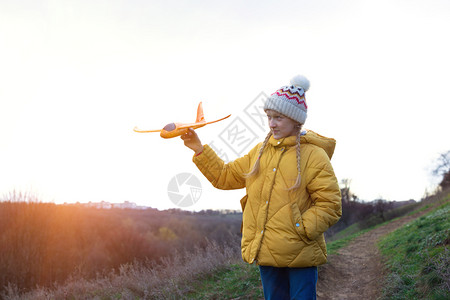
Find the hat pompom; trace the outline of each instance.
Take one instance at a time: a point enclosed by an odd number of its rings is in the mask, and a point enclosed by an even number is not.
[[[309,80],[304,76],[302,75],[297,75],[293,77],[290,82],[291,84],[292,85],[303,88],[303,89],[305,92],[309,90],[310,84]]]

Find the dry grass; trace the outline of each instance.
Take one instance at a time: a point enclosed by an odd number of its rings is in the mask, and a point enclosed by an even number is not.
[[[190,253],[178,254],[164,260],[159,264],[137,262],[120,266],[118,272],[112,272],[104,276],[100,276],[96,279],[88,280],[81,278],[70,278],[63,284],[59,285],[53,289],[47,288],[39,288],[27,293],[20,293],[18,288],[10,284],[2,295],[4,299],[14,300],[25,299],[35,300],[42,299],[180,299],[190,292],[195,280],[200,280],[214,271],[240,261],[239,247],[233,246],[220,246],[215,243],[209,243],[207,247]]]

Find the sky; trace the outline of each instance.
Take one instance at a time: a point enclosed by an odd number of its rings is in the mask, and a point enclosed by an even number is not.
[[[244,154],[265,137],[268,124],[260,123],[264,98],[285,84],[296,74],[303,74],[311,81],[311,87],[307,93],[308,115],[305,128],[338,140],[332,163],[338,180],[351,179],[351,191],[363,200],[420,200],[426,189],[431,191],[440,180],[431,176],[433,160],[450,149],[447,88],[450,77],[450,1],[441,0],[415,0],[217,1],[146,1],[142,0],[82,1],[0,1],[0,195],[7,195],[13,191],[35,193],[43,201],[61,203],[109,201],[114,203],[127,201],[160,209],[180,208],[170,195],[175,179],[194,178],[193,184],[179,185],[178,195],[192,195],[192,204],[181,208],[189,210],[216,209],[240,209],[239,201],[245,194],[245,190],[223,191],[213,188],[192,162],[192,153],[179,138],[164,140],[157,134],[140,134],[132,131],[135,126],[145,129],[158,129],[171,122],[191,122],[195,120],[197,105],[202,100],[206,120],[213,120],[232,114],[229,119],[197,130],[203,143],[212,144],[227,162]]]

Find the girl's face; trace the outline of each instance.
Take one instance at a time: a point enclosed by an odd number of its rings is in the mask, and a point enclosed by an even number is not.
[[[279,139],[284,138],[289,136],[293,136],[297,135],[299,128],[299,123],[275,111],[271,110],[266,110],[266,112],[268,119],[269,126],[272,132],[272,134],[275,139]]]

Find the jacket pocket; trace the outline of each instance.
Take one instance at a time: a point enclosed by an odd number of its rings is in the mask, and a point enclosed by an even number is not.
[[[312,243],[314,241],[312,241],[307,237],[302,218],[299,208],[296,202],[292,202],[294,203],[291,203],[291,208],[293,220],[293,225],[297,233],[301,239],[303,241],[308,244]]]
[[[242,212],[244,212],[246,204],[247,204],[248,195],[245,195],[240,201],[241,206],[242,210]],[[241,234],[243,230],[243,217],[242,215],[241,228]]]

